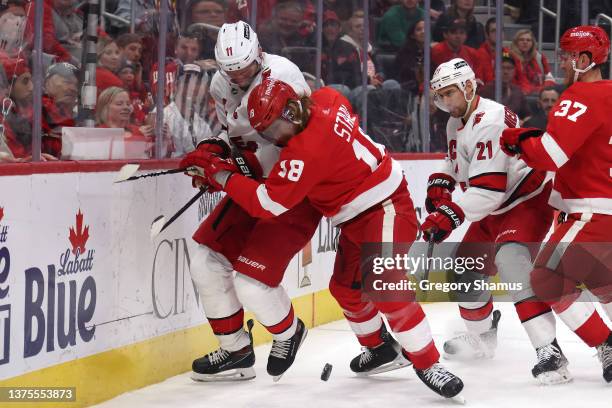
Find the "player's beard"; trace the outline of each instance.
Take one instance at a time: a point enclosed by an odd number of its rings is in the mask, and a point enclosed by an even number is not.
[[[453,108],[449,110],[450,115],[454,118],[463,118],[466,113],[467,109],[467,105],[464,107],[459,107]]]

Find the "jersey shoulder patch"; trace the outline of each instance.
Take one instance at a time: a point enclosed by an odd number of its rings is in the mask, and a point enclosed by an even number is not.
[[[475,115],[473,122],[472,128],[473,128],[480,123],[485,113],[484,111],[480,112],[477,112]]]

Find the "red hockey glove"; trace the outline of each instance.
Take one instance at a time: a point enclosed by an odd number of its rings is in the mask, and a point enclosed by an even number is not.
[[[463,210],[456,204],[452,202],[448,202],[439,206],[436,211],[428,216],[421,227],[425,241],[430,241],[432,235],[434,243],[439,243],[445,240],[453,230],[460,226],[464,222],[465,216]]]
[[[509,156],[521,155],[522,150],[519,143],[526,139],[532,137],[541,137],[545,131],[537,128],[505,128],[500,139],[500,146],[503,152]]]
[[[192,185],[197,188],[203,186],[207,186],[209,192],[214,192],[223,190],[225,183],[231,174],[240,171],[231,158],[223,158],[204,150],[199,149],[187,154],[180,162],[180,166],[192,168],[187,174],[193,177]],[[218,174],[225,171],[230,173],[226,173]]]
[[[432,173],[428,179],[427,196],[425,202],[425,207],[428,213],[430,214],[435,211],[437,207],[443,203],[452,201],[452,193],[454,190],[456,182],[451,176],[443,173]]]

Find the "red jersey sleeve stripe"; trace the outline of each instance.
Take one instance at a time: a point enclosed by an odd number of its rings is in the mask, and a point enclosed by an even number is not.
[[[270,197],[266,188],[265,184],[260,184],[256,191],[257,197],[261,206],[264,210],[268,211],[276,216],[277,216],[289,210],[279,203],[275,201]]]
[[[541,138],[541,142],[544,149],[558,168],[562,167],[569,159],[563,150],[555,140],[550,134],[546,132]]]
[[[503,172],[492,172],[490,173],[483,173],[476,176],[471,177],[469,180],[470,187],[476,187],[492,191],[502,192],[506,191],[507,178],[507,174]]]

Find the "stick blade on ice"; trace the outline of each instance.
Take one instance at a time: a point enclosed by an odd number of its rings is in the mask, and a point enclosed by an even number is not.
[[[156,238],[158,236],[166,222],[166,218],[162,215],[159,215],[152,223],[150,233],[150,237],[152,240]]]
[[[115,179],[114,183],[117,183],[125,181],[134,175],[138,170],[140,166],[139,164],[126,164],[120,169]]]

